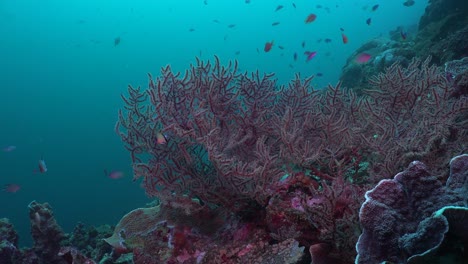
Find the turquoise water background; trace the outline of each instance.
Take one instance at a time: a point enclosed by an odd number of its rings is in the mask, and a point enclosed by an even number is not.
[[[346,0],[336,1],[324,0],[308,1],[253,0],[247,5],[244,0],[48,0],[0,0],[0,148],[13,145],[18,148],[11,152],[0,152],[0,186],[14,182],[22,187],[17,193],[0,192],[0,218],[8,217],[19,232],[22,245],[30,245],[28,212],[27,205],[33,200],[50,203],[61,226],[70,233],[78,221],[88,224],[116,224],[123,214],[149,201],[137,182],[132,182],[130,157],[114,130],[118,109],[124,106],[119,94],[125,93],[128,85],[147,87],[147,73],[158,74],[161,67],[170,64],[175,71],[184,71],[198,56],[205,60],[218,56],[224,65],[230,60],[238,59],[241,70],[277,73],[278,84],[285,84],[299,72],[304,77],[321,72],[324,76],[314,79],[317,88],[336,83],[347,58],[365,42],[375,37],[384,36],[397,27],[414,28],[424,11],[427,1],[416,0],[416,4],[409,8],[402,5],[403,0],[359,1]],[[104,176],[104,169],[123,171],[127,176],[116,181]],[[44,174],[33,173],[41,156],[45,159],[49,170]],[[305,62],[304,51],[317,51],[317,56],[310,62]],[[312,12],[318,16],[312,24],[305,24],[304,20]],[[273,49],[266,54],[263,50],[265,42],[274,41]],[[349,38],[349,44],[342,44],[340,27]],[[332,39],[332,43],[316,42],[326,38]],[[293,61],[293,53],[299,54],[298,62]],[[369,27],[365,22],[369,16],[373,21]],[[119,37],[121,41],[116,47],[113,40]],[[370,11],[375,4],[380,4],[375,12]],[[284,5],[283,9],[275,12],[277,5]],[[272,26],[272,22],[280,22],[279,26]]]

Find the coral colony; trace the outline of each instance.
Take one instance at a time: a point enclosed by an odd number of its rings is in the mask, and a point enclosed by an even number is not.
[[[121,111],[117,129],[132,156],[135,179],[142,178],[147,195],[159,197],[158,207],[135,210],[123,218],[107,242],[120,252],[132,252],[134,260],[139,263],[330,263],[374,263],[390,260],[399,263],[423,258],[448,243],[461,243],[467,239],[467,232],[452,232],[455,237],[448,236],[452,222],[466,220],[468,155],[458,156],[451,161],[451,174],[444,187],[441,180],[448,176],[446,165],[452,156],[465,150],[467,97],[453,99],[453,87],[446,80],[440,68],[429,65],[429,59],[424,61],[414,60],[405,69],[396,63],[370,81],[373,87],[360,97],[338,85],[319,91],[312,89],[309,79],[302,80],[298,77],[285,87],[277,87],[271,75],[238,73],[236,62],[223,68],[217,58],[213,64],[200,61],[182,76],[165,67],[157,79],[149,75],[149,88],[145,91],[129,86],[125,110]],[[381,181],[404,169],[407,164],[411,165],[392,180]],[[162,132],[167,138],[164,144],[158,144],[158,137]],[[377,183],[378,185],[364,196],[364,192]],[[455,250],[446,254],[463,254]],[[444,243],[444,236],[453,239]]]
[[[156,79],[149,75],[149,87],[145,90],[129,86],[116,128],[131,156],[135,179],[141,179],[147,195],[158,198],[154,207],[136,209],[123,217],[116,227],[86,228],[81,224],[70,234],[65,234],[56,222],[49,205],[33,202],[28,206],[34,247],[27,249],[18,249],[18,236],[6,218],[0,221],[0,259],[5,263],[352,263],[414,263],[436,258],[458,261],[465,258],[468,238],[468,156],[466,152],[467,135],[468,97],[450,81],[440,67],[428,65],[430,58],[424,61],[415,59],[406,67],[395,64],[370,80],[371,89],[365,90],[361,97],[339,85],[316,91],[311,85],[312,78],[302,79],[298,76],[286,86],[277,87],[272,75],[240,73],[235,62],[223,67],[216,57],[214,63],[198,61],[183,76],[166,67]]]
[[[459,155],[466,151],[467,135],[468,98],[466,94],[454,96],[455,88],[440,67],[428,65],[430,58],[424,61],[415,59],[406,67],[395,64],[369,81],[374,88],[367,90],[359,97],[339,84],[320,91],[313,89],[310,78],[302,80],[298,76],[285,87],[277,87],[272,75],[239,73],[236,62],[223,67],[216,57],[214,63],[198,61],[182,76],[166,66],[156,80],[150,75],[147,91],[129,86],[124,109],[120,113],[116,128],[132,158],[135,179],[140,179],[148,195],[157,198],[157,204],[129,212],[115,227],[86,228],[79,224],[71,234],[65,234],[56,222],[49,205],[33,202],[28,206],[34,245],[29,249],[18,249],[18,237],[7,219],[0,220],[0,259],[5,263],[362,263],[417,263],[437,259],[449,259],[456,263],[465,257],[468,238],[468,154]]]

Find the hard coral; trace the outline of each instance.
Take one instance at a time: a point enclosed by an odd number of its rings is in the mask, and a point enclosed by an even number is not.
[[[33,250],[38,257],[51,264],[59,263],[57,264],[66,263],[58,254],[66,237],[65,233],[57,223],[50,205],[47,203],[40,204],[33,200],[28,207],[31,226],[31,234],[34,241]]]
[[[29,204],[29,214],[31,226],[31,234],[34,242],[32,248],[26,248],[18,249],[18,236],[12,225],[5,219],[0,219],[0,264],[14,264],[18,263],[25,264],[90,264],[98,262],[103,264],[120,263],[131,263],[117,260],[108,255],[112,248],[106,243],[102,241],[102,237],[108,237],[110,232],[106,226],[101,226],[96,228],[92,227],[87,228],[82,224],[78,225],[71,236],[63,232],[61,228],[56,221],[51,206],[47,203],[39,203],[34,201]]]
[[[125,215],[117,225],[112,236],[104,240],[115,249],[119,253],[131,252],[134,248],[147,246],[147,243],[145,246],[145,237],[148,236],[156,234],[161,238],[161,243],[168,245],[171,229],[166,222],[159,217],[159,207],[153,207],[149,208],[142,208],[136,209]]]
[[[9,222],[9,219],[5,218],[1,218],[0,221],[0,241],[7,241],[16,247],[18,246],[18,242],[19,238],[17,233],[14,229],[13,225]]]
[[[57,255],[61,257],[69,264],[96,264],[96,262],[91,259],[90,259],[85,256],[77,249],[76,248],[67,246],[68,247],[62,247],[58,253]]]
[[[20,255],[20,251],[18,248],[18,235],[14,229],[13,225],[9,221],[9,220],[5,218],[1,218],[0,221],[0,259],[2,264],[14,264]]]
[[[196,219],[189,226],[185,220],[179,221],[177,215],[184,219],[185,212],[181,211],[169,213],[165,204],[161,208],[154,208],[138,209],[126,215],[116,227],[114,235],[106,241],[116,249],[124,249],[133,253],[133,262],[138,263],[204,263],[208,264],[219,263],[227,264],[232,263],[295,263],[304,256],[304,247],[299,246],[299,242],[291,238],[280,241],[272,241],[264,228],[258,223],[242,223],[239,218],[234,215],[224,218],[223,225],[207,233],[205,229],[200,229],[200,222],[195,218],[203,217],[192,211],[188,216]],[[213,219],[205,218],[205,222],[213,222]]]
[[[457,98],[463,96],[468,96],[468,57],[465,57],[459,60],[450,61],[445,63],[445,71],[447,78],[452,84],[454,88],[453,93],[452,91],[452,96]]]
[[[84,255],[88,257],[92,257],[96,260],[101,260],[105,254],[113,251],[110,245],[103,240],[112,235],[113,231],[113,227],[108,225],[104,225],[96,227],[92,226],[86,226],[82,223],[78,223],[75,227],[68,240],[67,244],[77,249]]]
[[[373,189],[365,193],[366,200],[360,209],[360,221],[363,227],[363,232],[356,246],[358,254],[355,262],[361,264],[388,261],[395,263],[410,263],[424,255],[434,252],[441,244],[450,226],[457,225],[455,218],[462,219],[466,225],[466,217],[468,190],[468,154],[452,158],[450,175],[445,186],[441,183],[439,179],[430,175],[423,163],[415,161],[404,171],[398,174],[391,180],[383,180]],[[466,243],[468,236],[467,229],[463,224],[457,229],[462,232],[458,234]]]

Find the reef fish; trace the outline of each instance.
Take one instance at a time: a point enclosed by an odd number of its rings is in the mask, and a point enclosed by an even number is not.
[[[3,152],[11,152],[15,150],[16,150],[17,147],[12,145],[8,146],[7,146],[2,149]]]
[[[159,145],[165,144],[167,143],[167,139],[165,135],[163,133],[159,132],[156,135],[156,143]]]
[[[408,0],[404,2],[403,5],[407,7],[413,6],[415,3],[415,1],[413,0]]]
[[[114,40],[114,46],[116,46],[120,44],[121,40],[121,38],[120,37],[116,37]]]
[[[265,52],[269,52],[272,48],[274,43],[273,41],[269,42],[266,42],[264,48],[264,50]]]
[[[342,40],[344,44],[347,44],[348,42],[348,38],[343,32],[342,35]]]
[[[311,51],[306,51],[304,54],[307,56],[306,61],[307,62],[311,60],[315,57],[317,53],[316,51],[310,52]]]
[[[105,175],[109,178],[112,179],[119,179],[123,177],[124,175],[124,173],[120,171],[112,171],[109,173],[108,174],[107,170],[104,170]]]
[[[2,190],[9,193],[14,193],[18,192],[21,188],[21,186],[17,184],[8,184],[4,185],[4,186]]]
[[[366,63],[371,59],[371,55],[367,53],[362,53],[357,56],[355,61],[360,64]]]
[[[48,171],[46,164],[44,160],[45,159],[40,159],[38,162],[38,168],[40,173],[44,173]]]
[[[305,20],[305,23],[311,23],[315,21],[317,17],[315,14],[309,14]]]

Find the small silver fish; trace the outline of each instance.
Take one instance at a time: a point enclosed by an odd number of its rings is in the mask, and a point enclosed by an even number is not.
[[[47,168],[45,161],[42,159],[40,159],[38,163],[39,171],[40,173],[44,173],[47,172],[48,169]]]

